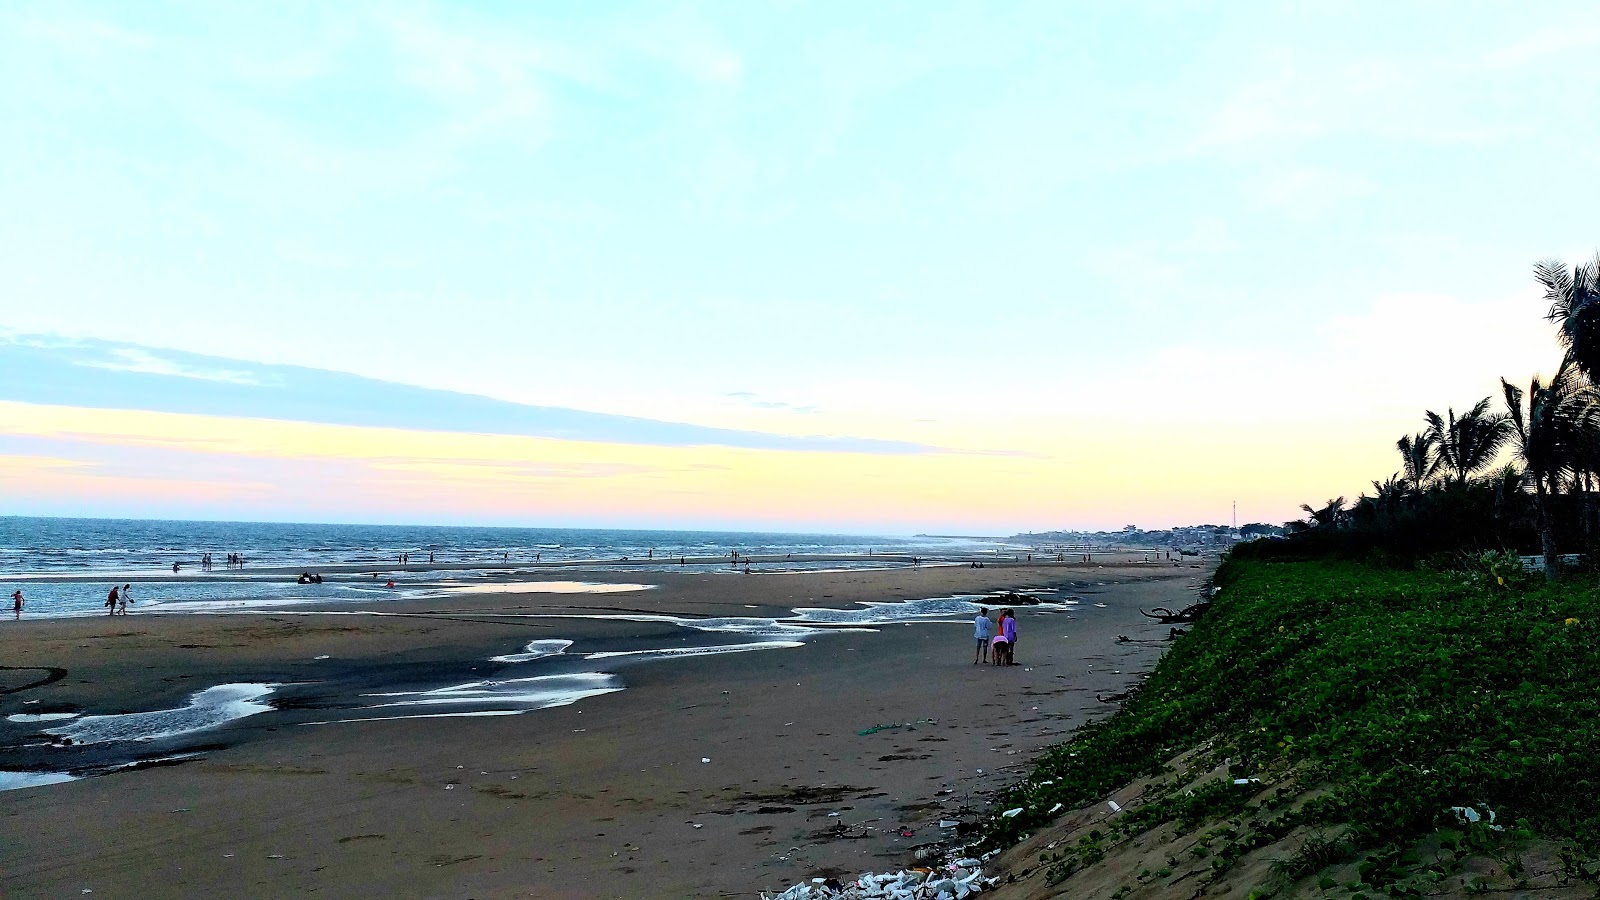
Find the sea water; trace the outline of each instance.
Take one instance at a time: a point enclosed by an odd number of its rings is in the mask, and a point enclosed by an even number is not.
[[[969,539],[740,532],[316,524],[0,517],[0,575],[37,574],[77,574],[170,571],[173,562],[192,570],[203,553],[211,553],[220,571],[228,554],[243,554],[249,568],[317,569],[325,566],[393,566],[398,555],[409,552],[413,566],[427,563],[430,552],[438,565],[485,564],[551,562],[653,558],[665,565],[684,557],[727,557],[732,550],[744,555],[777,556],[960,553],[997,545]]]
[[[721,561],[680,567],[682,557],[731,561],[733,553],[776,561],[756,564],[756,571],[853,566],[905,565],[904,557],[948,558],[995,549],[999,545],[968,539],[725,532],[349,525],[0,517],[0,601],[20,588],[25,596],[24,618],[103,615],[105,598],[113,586],[132,583],[132,612],[209,612],[345,602],[369,602],[498,590],[592,592],[646,589],[645,584],[609,585],[581,580],[505,583],[507,564],[526,576],[542,573],[539,568],[581,564],[581,570],[608,571],[626,557],[628,570],[740,571]],[[323,584],[296,584],[292,573],[340,570],[327,572]],[[229,553],[245,557],[243,570],[226,566]],[[198,562],[204,553],[212,554],[213,571],[202,571]],[[401,554],[409,554],[409,571],[393,571]],[[545,571],[573,573],[574,568],[551,568]]]

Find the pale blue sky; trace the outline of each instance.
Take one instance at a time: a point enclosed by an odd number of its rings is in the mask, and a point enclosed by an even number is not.
[[[0,328],[324,369],[517,401],[722,427],[948,444],[961,429],[984,431],[963,446],[1069,456],[1075,433],[1150,441],[1147,425],[1171,422],[1175,453],[1206,453],[1204,424],[1290,455],[1336,431],[1372,450],[1358,471],[1313,471],[1258,514],[1282,519],[1300,500],[1353,491],[1392,468],[1389,445],[1424,406],[1467,405],[1503,375],[1519,378],[1554,361],[1527,270],[1537,257],[1587,255],[1600,245],[1599,7],[1592,4],[1057,3],[3,4],[0,21]],[[1119,524],[1122,510],[1100,510],[1081,524]]]

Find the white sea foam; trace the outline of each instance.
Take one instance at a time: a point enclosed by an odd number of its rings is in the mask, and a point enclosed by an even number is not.
[[[271,706],[258,700],[272,692],[276,685],[241,683],[219,685],[196,693],[185,707],[128,714],[86,716],[56,728],[47,729],[43,732],[79,744],[90,744],[123,741],[148,741],[177,736],[216,727],[231,721],[271,710]]]
[[[463,706],[497,705],[511,711],[526,711],[567,705],[578,700],[622,690],[624,685],[615,676],[605,673],[576,673],[504,680],[487,680],[422,691],[378,693],[363,695],[376,698],[398,698],[385,703],[376,704],[365,708],[374,709],[397,707],[458,705]]]
[[[927,622],[951,620],[969,621],[980,608],[987,607],[992,610],[1005,604],[1000,599],[987,596],[974,595],[888,602],[863,602],[862,607],[849,609],[815,608],[795,608],[793,616],[783,621],[825,623],[844,625],[872,626],[916,622]],[[1018,607],[1022,609],[1050,612],[1060,611],[1074,602],[1068,601],[1064,603],[1042,603]]]
[[[512,716],[521,714],[525,710],[473,710],[441,713],[428,713],[394,716],[375,716],[360,718],[350,718],[299,723],[306,726],[406,720],[421,719],[454,718],[470,718]]]
[[[76,780],[76,776],[60,772],[22,772],[0,771],[0,792],[56,784]]]
[[[695,630],[720,633],[729,633],[758,637],[785,638],[802,638],[843,631],[872,631],[864,628],[826,628],[784,623],[772,618],[742,617],[721,617],[699,618],[659,614],[627,613],[549,613],[545,614],[505,614],[510,618],[538,618],[596,620],[670,624]]]
[[[496,582],[461,585],[442,584],[437,591],[454,595],[467,594],[522,593],[558,593],[565,594],[578,593],[591,594],[641,591],[653,589],[653,585],[626,583],[617,584],[573,581],[529,581],[525,582]]]
[[[491,657],[489,661],[505,663],[521,663],[554,656],[563,655],[567,649],[573,645],[573,641],[561,639],[534,640],[527,644],[522,652]]]
[[[78,717],[80,713],[66,712],[57,712],[55,713],[23,714],[14,714],[7,716],[7,721],[15,723],[32,723],[68,720]]]
[[[869,603],[862,608],[848,609],[816,608],[795,608],[791,621],[864,625],[880,625],[922,620],[973,616],[983,603],[961,597],[946,597],[895,602]]]
[[[804,646],[803,642],[793,641],[764,641],[758,642],[700,647],[689,647],[626,651],[606,651],[587,654],[585,658],[594,659],[625,657],[660,658],[675,658],[776,649],[789,649]]]

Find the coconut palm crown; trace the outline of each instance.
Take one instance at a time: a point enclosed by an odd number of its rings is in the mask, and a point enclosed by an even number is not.
[[[1600,410],[1594,389],[1582,375],[1570,353],[1547,384],[1534,376],[1527,391],[1502,379],[1502,383],[1511,431],[1510,445],[1534,490],[1535,508],[1548,578],[1556,578],[1557,561],[1550,505],[1552,496],[1560,492],[1562,480],[1573,471],[1575,461],[1591,457],[1600,441]]]
[[[1413,490],[1422,490],[1439,471],[1441,461],[1435,450],[1433,437],[1425,430],[1414,435],[1402,436],[1397,442],[1396,446],[1403,459],[1403,477]]]
[[[1548,259],[1535,264],[1534,277],[1545,289],[1544,298],[1550,305],[1546,318],[1557,324],[1559,340],[1578,369],[1593,381],[1600,381],[1600,253],[1592,261],[1568,268],[1560,260]]]
[[[1500,449],[1511,435],[1510,426],[1505,415],[1490,412],[1491,398],[1485,397],[1459,417],[1449,407],[1446,418],[1428,409],[1425,413],[1428,426],[1425,432],[1436,452],[1438,466],[1454,477],[1456,484],[1465,483],[1471,475],[1491,465]]]

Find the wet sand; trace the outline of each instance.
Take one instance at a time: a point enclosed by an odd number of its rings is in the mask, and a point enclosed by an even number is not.
[[[1123,690],[1154,663],[1160,644],[1118,644],[1117,634],[1152,640],[1167,633],[1137,610],[1188,601],[1203,569],[1134,565],[914,569],[744,576],[629,572],[590,580],[652,582],[657,590],[590,595],[490,594],[380,604],[384,616],[281,614],[99,617],[0,626],[0,663],[45,669],[0,671],[0,691],[37,679],[48,667],[67,670],[57,681],[0,696],[0,716],[62,707],[109,714],[180,706],[196,691],[227,682],[293,683],[270,698],[285,707],[204,732],[201,759],[0,794],[0,893],[8,897],[110,896],[274,896],[311,891],[326,896],[553,897],[750,897],[812,876],[900,868],[917,846],[951,838],[939,820],[972,820],[988,794],[1022,773],[1033,751],[1110,708],[1095,695]],[[487,661],[537,640],[573,639],[568,666],[584,651],[687,647],[706,635],[663,622],[501,618],[508,613],[625,611],[693,616],[785,616],[793,606],[828,607],[1050,585],[1083,597],[1071,614],[1018,608],[1021,635],[1016,668],[974,667],[970,624],[893,624],[876,631],[807,637],[802,647],[662,660],[595,660],[585,667],[615,673],[627,689],[516,716],[306,724],[340,718],[355,693],[540,674],[548,660],[511,667]],[[62,752],[8,724],[0,734],[0,769],[38,768]],[[912,724],[860,735],[877,724]],[[160,756],[162,741],[138,749]]]

